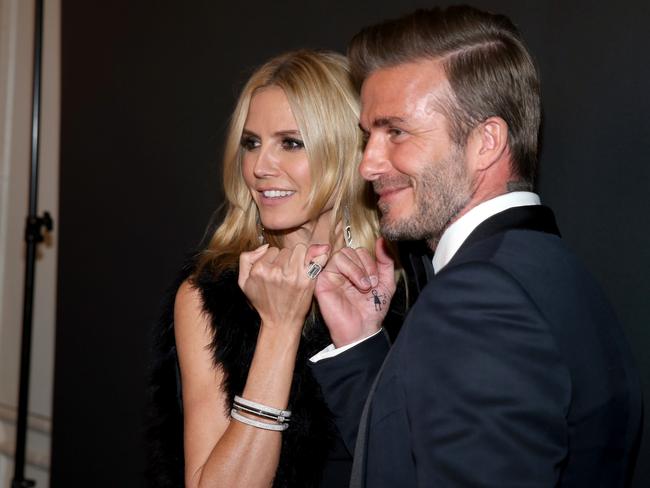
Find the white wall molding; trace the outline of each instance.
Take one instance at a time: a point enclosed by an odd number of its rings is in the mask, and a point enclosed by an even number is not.
[[[51,419],[42,415],[31,413],[28,413],[27,424],[28,429],[32,431],[47,435],[51,435],[52,424]],[[14,406],[2,404],[0,402],[0,422],[14,426],[17,421],[17,410]]]
[[[30,413],[27,420],[28,428],[29,447],[26,451],[25,459],[28,466],[44,471],[49,472],[50,463],[51,419],[39,415]],[[0,454],[13,461],[15,449],[15,429],[17,418],[17,408],[7,405],[0,404],[0,430],[6,434],[3,440],[0,440]]]

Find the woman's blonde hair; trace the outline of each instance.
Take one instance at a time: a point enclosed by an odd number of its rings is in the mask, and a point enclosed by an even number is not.
[[[232,116],[226,141],[223,163],[223,181],[225,193],[225,217],[214,233],[207,247],[199,256],[198,272],[207,266],[217,272],[237,266],[240,253],[258,248],[261,229],[256,206],[242,176],[242,154],[241,139],[251,99],[256,90],[271,86],[279,87],[284,91],[304,141],[313,184],[309,198],[311,218],[317,218],[328,204],[333,203],[330,242],[334,244],[336,224],[343,221],[347,209],[355,247],[364,247],[373,253],[375,240],[378,235],[378,220],[369,185],[357,173],[362,151],[361,134],[357,127],[359,114],[358,95],[352,83],[346,58],[340,54],[324,51],[299,50],[275,57],[256,70],[243,88]],[[272,245],[282,247],[281,237],[264,231],[264,238]]]

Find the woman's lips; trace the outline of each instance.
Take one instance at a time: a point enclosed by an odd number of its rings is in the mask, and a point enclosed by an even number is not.
[[[281,190],[274,189],[270,190],[263,190],[259,192],[265,197],[268,198],[279,198],[289,196],[295,193],[295,191],[287,190]]]
[[[284,203],[292,196],[296,193],[295,191],[274,189],[267,190],[259,190],[260,198],[260,202],[266,205],[271,205]]]

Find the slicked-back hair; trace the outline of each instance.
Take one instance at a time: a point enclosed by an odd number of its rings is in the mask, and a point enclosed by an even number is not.
[[[527,50],[517,29],[507,17],[484,12],[468,6],[416,10],[409,15],[365,28],[352,39],[348,51],[353,77],[358,87],[376,70],[424,60],[440,60],[451,89],[448,100],[442,101],[440,108],[448,120],[450,136],[455,143],[464,147],[471,130],[490,117],[499,116],[508,124],[508,141],[512,157],[513,171],[527,188],[532,189],[537,166],[538,138],[541,116],[539,78],[533,59]]]

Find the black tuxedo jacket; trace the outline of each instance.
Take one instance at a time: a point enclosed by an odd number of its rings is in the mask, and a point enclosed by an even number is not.
[[[370,398],[362,442],[361,485],[372,488],[393,487],[623,487],[629,484],[640,437],[642,403],[638,376],[617,318],[597,284],[560,240],[552,213],[544,206],[511,208],[487,220],[474,230],[450,263],[431,279],[421,292],[392,348],[381,334],[333,358],[311,365],[350,452],[354,452],[361,412],[377,372],[381,370]]]

